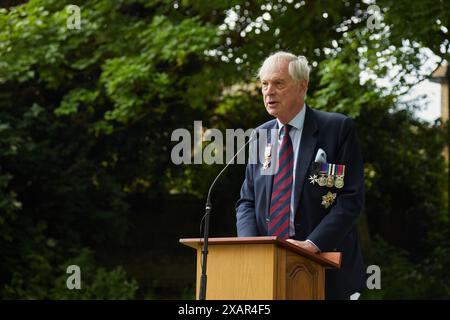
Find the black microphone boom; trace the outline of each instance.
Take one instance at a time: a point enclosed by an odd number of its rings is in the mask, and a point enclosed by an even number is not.
[[[202,271],[200,279],[199,300],[206,300],[206,293],[207,277],[206,273],[207,261],[208,247],[209,227],[210,221],[209,219],[212,207],[210,199],[211,192],[215,184],[218,179],[226,169],[234,160],[241,151],[255,138],[255,129],[250,135],[249,139],[235,154],[232,158],[219,173],[216,177],[212,183],[210,187],[207,195],[207,199],[205,208],[204,223],[204,235],[202,253]]]

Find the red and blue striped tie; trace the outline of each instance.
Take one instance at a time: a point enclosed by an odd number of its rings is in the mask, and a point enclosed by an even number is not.
[[[273,183],[270,208],[270,218],[268,227],[269,235],[274,235],[284,239],[290,238],[289,237],[290,210],[293,181],[293,165],[294,161],[293,148],[289,133],[291,126],[287,124],[282,127],[283,136],[278,155],[279,157],[279,165],[278,170],[274,178]]]

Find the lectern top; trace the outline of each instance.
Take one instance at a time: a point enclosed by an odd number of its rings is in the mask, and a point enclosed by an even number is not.
[[[313,253],[275,236],[265,236],[261,237],[233,237],[211,238],[208,239],[208,245],[225,245],[248,244],[271,244],[283,247],[289,249],[289,250],[307,258],[324,266],[324,267],[339,268],[341,263],[341,252],[331,252]],[[203,244],[203,238],[188,238],[186,239],[180,239],[180,243],[196,249]]]

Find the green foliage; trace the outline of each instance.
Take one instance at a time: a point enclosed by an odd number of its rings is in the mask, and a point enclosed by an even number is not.
[[[0,233],[2,241],[11,242],[13,241],[14,233],[14,229],[11,224],[18,218],[17,212],[22,208],[22,203],[17,200],[17,194],[13,191],[8,188],[8,184],[12,178],[12,175],[7,173],[0,173],[0,211],[2,214],[0,217]]]
[[[366,199],[367,203],[366,210],[371,231],[376,234],[381,234],[393,244],[409,250],[420,256],[445,239],[445,235],[448,228],[448,213],[446,209],[445,191],[447,182],[446,168],[442,155],[442,150],[445,142],[443,128],[439,126],[431,126],[414,119],[407,110],[397,110],[391,113],[385,105],[385,111],[373,104],[361,110],[361,114],[357,121],[359,134],[364,152],[366,167]]]
[[[324,60],[319,71],[320,81],[318,90],[314,92],[312,99],[308,100],[310,104],[322,110],[342,113],[354,118],[358,116],[361,110],[378,99],[378,94],[374,91],[374,87],[368,83],[364,86],[360,85],[359,80],[359,67],[355,64],[347,64],[342,60],[338,58]]]
[[[78,252],[74,252],[75,255],[57,266],[54,265],[55,261],[50,257],[41,255],[35,252],[31,253],[24,257],[26,268],[15,270],[10,284],[5,286],[3,290],[3,297],[7,299],[134,299],[138,288],[135,279],[128,280],[124,269],[120,266],[110,271],[95,264],[92,252],[87,249],[83,249]],[[71,274],[66,272],[68,266],[75,265],[80,267],[81,289],[68,289],[66,282],[68,278]]]
[[[427,258],[417,262],[412,261],[413,256],[406,251],[388,244],[381,237],[374,237],[366,263],[368,265],[372,264],[379,265],[381,270],[381,289],[366,289],[362,294],[362,299],[404,299],[408,300],[415,299],[450,299],[450,278],[448,274],[448,269],[450,266],[449,246],[438,246],[431,252]]]
[[[406,39],[417,42],[422,46],[430,49],[435,54],[449,61],[450,55],[448,33],[445,29],[450,25],[449,15],[450,9],[450,2],[441,0],[439,1],[430,0],[420,1],[415,1],[413,5],[411,1],[403,0],[382,0],[376,2],[380,7],[385,8],[384,13],[384,18],[388,24],[392,26],[390,29],[391,33],[390,40],[395,45],[400,45]]]
[[[55,109],[55,114],[58,116],[67,116],[71,114],[76,114],[80,111],[78,109],[80,104],[91,106],[95,101],[98,96],[99,92],[92,92],[86,89],[82,88],[78,88],[72,90],[64,96],[59,107]]]
[[[0,285],[8,285],[5,295],[18,297],[55,298],[68,296],[63,292],[51,294],[47,291],[53,287],[56,274],[49,269],[65,256],[65,249],[84,246],[105,247],[106,242],[112,248],[124,244],[129,226],[127,195],[134,193],[158,194],[164,191],[165,182],[158,175],[168,167],[167,146],[160,141],[168,141],[169,130],[193,122],[187,117],[178,117],[191,105],[204,110],[209,91],[218,90],[204,81],[212,72],[203,53],[217,42],[216,30],[193,17],[164,16],[172,2],[120,1],[92,1],[81,6],[82,21],[81,30],[70,30],[65,26],[68,15],[63,1],[36,1],[0,12],[0,69],[1,181],[0,190],[2,197],[0,226],[2,233],[0,245],[2,256]],[[80,298],[108,298],[117,289],[100,288],[105,277],[123,277],[122,269],[110,274],[91,267],[93,287],[78,294]],[[35,278],[27,277],[27,270],[35,270]],[[48,252],[48,243],[57,248],[56,252]],[[128,290],[121,296],[131,298]],[[146,17],[137,14],[141,9]]]

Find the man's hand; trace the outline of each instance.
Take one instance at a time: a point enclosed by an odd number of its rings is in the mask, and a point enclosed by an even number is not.
[[[317,253],[318,251],[317,247],[311,243],[307,241],[300,241],[292,239],[287,239],[286,241],[298,246],[308,251],[313,253]]]

